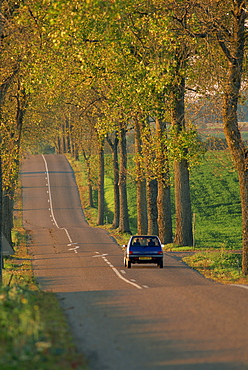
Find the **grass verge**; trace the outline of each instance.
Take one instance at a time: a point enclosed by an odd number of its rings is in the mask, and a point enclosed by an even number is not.
[[[223,250],[215,251],[217,250],[211,251],[197,252],[193,255],[188,257],[184,257],[183,260],[185,262],[191,267],[198,271],[207,278],[211,279],[218,282],[225,284],[248,284],[248,277],[243,275],[241,268],[242,261],[242,257],[241,253],[229,251],[222,249]]]

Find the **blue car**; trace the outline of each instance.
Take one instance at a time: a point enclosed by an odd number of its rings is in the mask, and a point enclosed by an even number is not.
[[[131,269],[131,264],[143,264],[152,263],[157,264],[158,268],[163,268],[163,251],[161,243],[157,236],[143,236],[137,235],[131,237],[127,245],[123,245],[124,253],[124,266]]]

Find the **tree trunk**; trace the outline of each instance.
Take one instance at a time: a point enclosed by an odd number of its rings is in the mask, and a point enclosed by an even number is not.
[[[158,217],[157,204],[158,186],[157,179],[147,180],[147,204],[148,224],[148,235],[158,235],[158,226],[157,219]]]
[[[241,200],[242,216],[242,246],[243,250],[242,255],[242,270],[243,274],[248,275],[248,152],[242,140],[238,126],[237,110],[238,104],[238,99],[240,91],[242,74],[242,70],[244,55],[245,29],[246,9],[245,11],[244,1],[238,0],[233,3],[233,33],[231,39],[226,43],[221,40],[219,40],[220,45],[226,57],[228,64],[228,70],[226,76],[226,83],[224,91],[223,112],[223,119],[224,131],[228,146],[235,162],[238,173]]]
[[[66,149],[66,153],[72,153],[71,142],[71,132],[70,123],[70,119],[71,118],[67,117],[65,119],[65,133]]]
[[[99,164],[98,183],[98,215],[97,224],[99,225],[103,225],[104,223],[104,151],[103,142],[102,142],[100,143],[99,144],[99,149],[98,158]]]
[[[67,135],[67,131],[66,122],[64,122],[63,125],[63,153],[68,153],[68,148],[67,144],[68,146]]]
[[[148,229],[147,206],[147,204],[146,197],[147,199],[146,188],[146,180],[144,179],[138,179],[136,184],[137,194],[137,234],[142,235],[147,235]]]
[[[175,197],[176,219],[176,229],[174,241],[177,245],[192,246],[193,244],[192,219],[190,192],[189,177],[188,164],[185,158],[180,161],[175,160],[174,166],[175,178]],[[179,135],[181,131],[185,130],[185,109],[184,105],[185,83],[184,77],[178,76],[178,84],[173,87],[171,91],[171,118],[172,124],[175,130],[175,136]]]
[[[238,173],[240,189],[241,202],[242,216],[242,272],[244,275],[248,275],[248,173],[247,169],[245,170],[238,168]]]
[[[2,165],[1,154],[0,156],[0,286],[2,283],[2,228],[3,222],[2,197]],[[1,143],[1,136],[0,138],[0,145]]]
[[[117,134],[115,131],[115,136],[112,143],[111,138],[107,137],[107,141],[110,147],[112,154],[113,163],[114,185],[113,183],[114,189],[114,216],[112,226],[113,228],[117,228],[119,227],[120,213],[120,202],[119,187],[118,182],[119,184],[119,172],[118,151],[118,144],[119,140],[118,139]]]
[[[158,180],[158,194],[157,198],[158,216],[158,235],[160,239],[163,244],[168,244],[173,242],[172,228],[171,205],[171,201],[170,186],[168,186],[166,177],[165,177]]]
[[[120,162],[119,183],[120,205],[120,216],[119,231],[123,233],[130,233],[129,218],[128,212],[127,191],[126,176],[127,178],[127,158],[126,137],[126,133],[125,128],[122,128],[120,132]]]
[[[138,159],[136,162],[136,180],[137,202],[137,234],[142,235],[146,235],[148,230],[147,208],[146,195],[146,180],[139,161]],[[140,128],[140,124],[138,119],[135,120],[135,152],[137,156],[142,152],[141,148],[142,146]]]
[[[77,145],[78,144],[74,144],[74,156],[75,160],[79,161],[79,149]]]
[[[175,161],[174,166],[175,190],[175,197],[176,219],[176,231],[174,241],[177,245],[192,246],[193,244],[192,219],[192,215],[190,198],[189,179],[188,163],[185,159],[179,162]]]
[[[88,196],[88,201],[89,207],[94,207],[93,196],[92,182],[91,175],[90,154],[88,157],[83,149],[82,152],[85,162],[86,166],[87,178]]]
[[[92,169],[88,168],[87,173],[87,179],[88,195],[88,201],[89,207],[93,208],[94,207],[93,194],[93,190],[91,176],[91,170]]]
[[[15,114],[16,132],[14,138],[14,148],[11,149],[15,153],[16,157],[13,161],[12,165],[15,166],[15,171],[11,180],[13,184],[10,188],[3,191],[2,202],[3,219],[2,232],[11,246],[12,244],[12,236],[11,231],[13,227],[13,215],[14,201],[13,203],[15,188],[15,180],[17,179],[19,170],[19,155],[21,143],[21,138],[23,126],[24,118],[28,104],[28,97],[21,83],[20,78],[18,78],[18,87],[16,97],[16,116]]]
[[[166,124],[158,119],[156,119],[156,132],[158,145],[157,156],[158,165],[160,172],[158,175],[158,194],[157,198],[158,218],[158,235],[160,239],[163,244],[168,244],[173,242],[172,227],[171,205],[170,182],[169,166],[167,156],[167,149],[163,143],[163,139],[165,134],[166,128]]]
[[[19,71],[19,68],[15,68],[11,75],[7,78],[6,79],[0,86],[0,107],[2,107],[8,90],[14,79],[14,78]],[[0,1],[0,5],[1,7],[1,3]],[[0,24],[1,26],[1,22],[0,20]],[[1,30],[0,33],[1,35]]]
[[[17,99],[16,118],[16,122],[17,136],[16,143],[18,150],[18,154],[20,148],[22,131],[23,127],[24,118],[28,104],[28,96],[24,88],[22,88],[20,78],[18,78],[18,90],[16,98]]]
[[[57,143],[56,141],[55,146],[57,150],[57,154],[62,154],[62,150],[61,137],[58,136],[57,139]]]
[[[2,210],[3,220],[2,231],[3,233],[10,245],[12,245],[12,242],[11,231],[13,227],[13,192],[15,191],[12,191],[11,194],[6,194],[5,192],[3,193],[2,202]]]
[[[2,190],[3,186],[2,179],[2,158],[1,160],[2,152],[1,147],[2,141],[2,137],[0,133],[0,286],[2,283],[2,224],[3,220],[2,203]],[[2,111],[2,106],[5,94],[4,93],[3,85],[1,85],[0,88],[0,111]],[[3,28],[3,24],[4,23],[0,22],[0,36],[2,40]],[[0,0],[0,5],[1,11],[2,13],[2,0]]]

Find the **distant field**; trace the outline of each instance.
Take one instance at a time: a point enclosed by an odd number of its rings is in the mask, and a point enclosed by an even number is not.
[[[241,213],[239,193],[239,186],[236,173],[234,169],[228,153],[225,151],[211,151],[206,154],[202,164],[192,169],[190,175],[192,210],[195,215],[195,248],[220,248],[241,249]],[[128,184],[128,193],[130,222],[132,233],[136,233],[136,201],[134,176],[130,174]],[[105,190],[106,203],[108,210],[106,217],[106,221],[111,223],[113,218],[113,191],[111,169],[109,166],[109,175],[106,179]],[[173,190],[172,188],[172,204],[173,202]]]
[[[196,247],[201,247],[218,248],[223,247],[233,249],[237,249],[241,248],[241,211],[238,179],[231,160],[227,152],[217,151],[207,152],[203,163],[192,170],[190,178],[191,184],[191,189],[192,209],[195,214],[196,222],[196,232],[195,236],[196,242]]]
[[[198,132],[201,134],[203,138],[207,139],[208,137],[213,136],[224,139],[224,134],[222,124],[218,123],[219,124],[213,123],[215,124],[210,123],[212,124],[209,124],[205,127],[201,128],[201,127],[198,128]],[[248,123],[246,122],[240,122],[239,125],[240,130],[242,138],[247,141],[248,139]]]

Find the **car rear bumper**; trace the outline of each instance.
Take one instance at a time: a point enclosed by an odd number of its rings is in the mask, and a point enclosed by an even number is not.
[[[162,255],[156,256],[135,256],[131,255],[133,256],[127,256],[127,260],[134,264],[134,263],[141,264],[153,263],[157,264],[162,262],[160,261],[163,261],[163,257]]]

